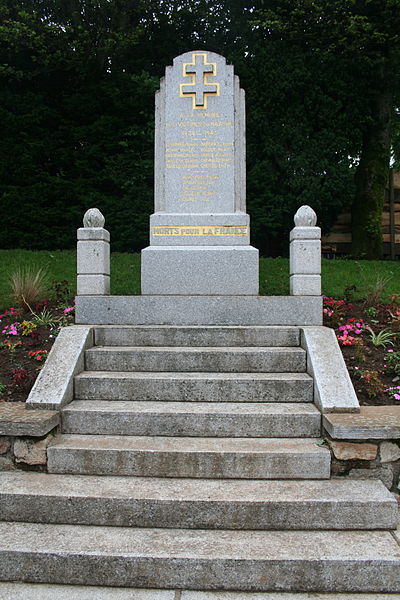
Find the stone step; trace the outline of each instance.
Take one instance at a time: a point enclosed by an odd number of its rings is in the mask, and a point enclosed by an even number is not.
[[[194,327],[182,326],[157,325],[153,326],[104,326],[95,328],[95,346],[201,346],[223,346],[300,346],[300,329],[296,327],[262,326],[198,326]]]
[[[54,473],[124,475],[155,477],[237,478],[250,479],[328,479],[330,474],[330,451],[325,447],[321,447],[317,439],[295,438],[288,439],[272,438],[223,438],[123,436],[77,435],[64,434],[58,437],[48,449],[48,471]]]
[[[304,592],[263,592],[259,593],[247,592],[221,592],[184,590],[180,591],[161,589],[151,589],[127,588],[103,586],[86,586],[12,582],[0,582],[0,599],[5,600],[133,600],[262,600],[395,600],[394,594],[344,593],[346,594],[329,593],[317,594]]]
[[[0,514],[2,520],[16,521],[114,526],[204,529],[294,530],[359,529],[394,529],[397,524],[398,512],[396,499],[380,481],[353,481],[338,479],[325,481],[241,480],[181,479],[62,475],[32,472],[11,472],[0,474]]]
[[[86,371],[75,377],[75,398],[82,399],[162,401],[226,402],[233,400],[237,402],[313,402],[313,382],[311,377],[305,373],[210,373],[176,372],[172,373],[152,372]]]
[[[104,346],[92,348],[86,351],[86,370],[119,371],[150,371],[163,372],[168,371],[221,372],[301,372],[306,370],[306,353],[302,348],[260,347],[255,348],[243,347],[232,347],[228,348],[212,347],[145,347]]]
[[[188,436],[221,437],[317,437],[321,434],[321,414],[313,404],[245,403],[224,402],[220,403],[125,401],[76,400],[64,408],[62,415],[62,431],[66,433],[141,436]]]
[[[167,588],[179,589],[257,591],[378,592],[400,592],[400,558],[399,545],[389,532],[339,531],[215,531],[208,530],[121,528],[92,526],[5,522],[0,524],[0,580],[50,583]]]

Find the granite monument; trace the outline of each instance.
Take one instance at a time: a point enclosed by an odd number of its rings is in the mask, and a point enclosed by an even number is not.
[[[227,65],[224,57],[208,51],[191,51],[176,57],[172,66],[168,66],[156,97],[155,155],[155,211],[150,220],[150,245],[142,251],[142,295],[258,295],[258,251],[249,244],[249,217],[246,213],[245,163],[245,98],[232,65]]]

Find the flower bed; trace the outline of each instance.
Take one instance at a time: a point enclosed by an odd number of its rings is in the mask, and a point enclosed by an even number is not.
[[[324,296],[324,324],[334,329],[361,405],[400,405],[400,297],[393,296],[390,303],[367,306],[362,302],[351,302]],[[74,310],[68,292],[68,282],[54,283],[55,294],[53,300],[46,300],[33,307],[32,312],[24,309],[10,308],[0,313],[0,401],[25,401],[34,382],[61,327],[72,323]]]
[[[36,378],[45,361],[49,351],[62,326],[70,325],[73,321],[74,308],[69,298],[69,291],[68,282],[64,281],[60,283],[53,282],[53,299],[43,301],[29,309],[11,307],[4,311],[0,312],[0,401],[22,402],[26,400]]]
[[[392,405],[400,403],[400,305],[398,296],[393,296],[390,303],[373,306],[367,306],[362,302],[347,302],[343,300],[324,296],[324,324],[334,329],[361,405]]]

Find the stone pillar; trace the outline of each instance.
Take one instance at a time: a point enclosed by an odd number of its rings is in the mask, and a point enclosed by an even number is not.
[[[109,295],[110,291],[110,245],[109,247],[110,236],[109,232],[103,228],[105,221],[104,217],[100,211],[96,208],[91,208],[85,214],[83,220],[84,227],[77,230],[77,295]]]
[[[294,217],[295,226],[290,233],[290,295],[309,295],[315,296],[321,294],[321,232],[320,228],[315,226],[317,219],[316,214],[312,208],[306,205],[299,208]]]

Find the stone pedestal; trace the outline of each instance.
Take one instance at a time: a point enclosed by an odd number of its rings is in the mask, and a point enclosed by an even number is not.
[[[245,211],[245,113],[244,92],[240,88],[238,78],[222,56],[207,51],[192,51],[175,58],[172,66],[167,68],[156,97],[155,168],[155,211],[150,220],[150,246],[142,251],[142,295],[258,295],[258,250],[250,246],[249,218]]]
[[[251,295],[258,294],[258,251],[250,246],[150,246],[142,251],[142,294],[149,295]]]

